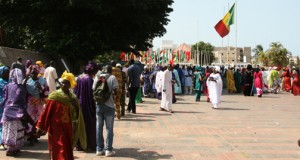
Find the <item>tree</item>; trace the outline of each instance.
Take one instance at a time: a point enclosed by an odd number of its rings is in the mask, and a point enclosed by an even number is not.
[[[300,67],[300,60],[299,56],[297,56],[296,61],[297,68],[298,67]]]
[[[253,50],[252,48],[252,52],[254,52],[254,54],[253,58],[255,59],[254,63],[259,63],[259,61],[260,53],[264,52],[263,46],[261,45],[256,45],[256,46]]]
[[[114,60],[118,61],[121,60],[120,55],[120,53],[118,52],[113,52],[112,50],[112,52],[101,54],[95,57],[95,61],[98,63],[106,63],[112,61],[110,60]]]
[[[265,66],[269,66],[269,64],[270,62],[268,53],[267,53],[263,51],[261,51],[258,55],[258,57],[257,62],[262,65]]]
[[[5,31],[5,35],[0,37],[5,37],[5,46],[22,49],[26,49],[58,55],[62,55],[71,62],[84,61],[92,59],[99,54],[108,53],[112,51],[127,51],[147,50],[152,47],[152,40],[156,37],[162,37],[166,32],[165,25],[169,23],[168,14],[174,10],[170,6],[174,0],[124,0],[120,1],[114,0],[24,0],[20,1],[12,0],[0,0],[0,27]]]
[[[213,47],[210,43],[206,43],[202,41],[199,42],[195,44],[193,46],[192,44],[191,53],[197,53],[197,45],[198,43],[198,53],[200,53],[200,59],[204,60],[204,58],[208,59],[208,64],[211,64],[215,59],[214,55],[212,51],[214,50],[214,45]],[[210,55],[207,57],[204,55],[206,54]]]
[[[282,44],[278,42],[274,42],[270,44],[270,49],[268,51],[268,58],[270,59],[270,63],[271,65],[280,66],[286,66],[289,62],[287,55],[288,52],[286,48],[284,48]]]

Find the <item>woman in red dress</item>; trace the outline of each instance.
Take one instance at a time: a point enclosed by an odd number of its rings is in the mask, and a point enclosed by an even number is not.
[[[73,143],[72,139],[74,135],[72,131],[72,120],[78,115],[80,107],[79,106],[79,101],[76,96],[76,95],[72,93],[69,89],[75,87],[76,83],[75,79],[73,74],[69,73],[64,73],[62,77],[63,80],[61,89],[55,91],[50,94],[47,101],[45,108],[40,117],[38,121],[36,126],[37,130],[37,135],[42,135],[48,132],[48,147],[50,154],[50,159],[55,160],[74,160],[73,151]]]
[[[262,79],[262,73],[259,68],[256,68],[256,70],[253,74],[254,80],[254,85],[257,91],[257,93],[258,97],[262,97],[262,90],[263,86]]]
[[[289,70],[289,68],[285,68],[284,67],[283,72],[281,77],[283,78],[283,86],[284,90],[288,92],[292,89],[291,84],[291,74]]]
[[[206,83],[203,83],[203,93],[205,94],[207,98],[207,102],[211,102],[210,101],[208,90],[207,85]],[[204,81],[206,82],[207,77],[209,77],[211,73],[211,69],[207,66],[205,72],[205,76]]]
[[[293,72],[293,81],[292,88],[292,92],[295,96],[300,94],[300,88],[299,73],[299,69],[295,69]]]

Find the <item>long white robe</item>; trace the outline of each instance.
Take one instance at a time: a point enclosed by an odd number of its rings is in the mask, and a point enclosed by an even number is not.
[[[211,77],[217,81],[209,81],[210,78],[207,79],[207,84],[209,93],[209,97],[212,104],[214,108],[218,108],[218,106],[221,102],[221,97],[223,85],[222,79],[220,75],[221,74],[216,73],[215,75],[215,73],[211,73],[209,77]]]
[[[155,84],[155,88],[159,94],[160,91],[161,93],[162,91],[162,80],[164,72],[162,71],[158,71],[156,74]]]
[[[269,87],[268,82],[268,71],[264,71],[262,72],[263,86],[263,91],[266,92],[268,91],[268,85]]]
[[[161,108],[163,108],[168,111],[170,111],[172,108],[172,81],[171,83],[172,79],[172,72],[167,69],[163,72],[162,85],[162,90],[165,90],[165,92],[162,92]]]
[[[50,66],[51,67],[49,67],[45,69],[44,78],[46,79],[48,87],[49,87],[49,94],[56,90],[56,79],[58,78],[57,73],[55,68]]]

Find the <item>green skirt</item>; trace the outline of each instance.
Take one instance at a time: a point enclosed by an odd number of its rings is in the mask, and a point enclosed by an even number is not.
[[[136,103],[142,103],[142,87],[139,87],[135,100]]]

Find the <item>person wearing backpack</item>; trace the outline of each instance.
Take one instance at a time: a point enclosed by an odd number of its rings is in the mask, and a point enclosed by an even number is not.
[[[115,151],[113,151],[113,138],[114,134],[113,130],[114,126],[115,110],[116,110],[115,105],[113,98],[113,96],[117,94],[118,86],[118,82],[117,78],[113,75],[112,74],[112,66],[108,65],[104,67],[104,72],[107,74],[101,74],[100,77],[99,81],[97,83],[93,93],[94,93],[94,97],[96,102],[96,154],[97,156],[104,155],[108,157],[115,155]],[[104,124],[105,122],[106,130],[106,144],[104,144],[103,131]],[[109,95],[107,99],[101,98],[99,97],[106,97],[106,95]],[[108,89],[109,90],[103,93],[106,89]],[[103,96],[96,95],[99,94]]]

